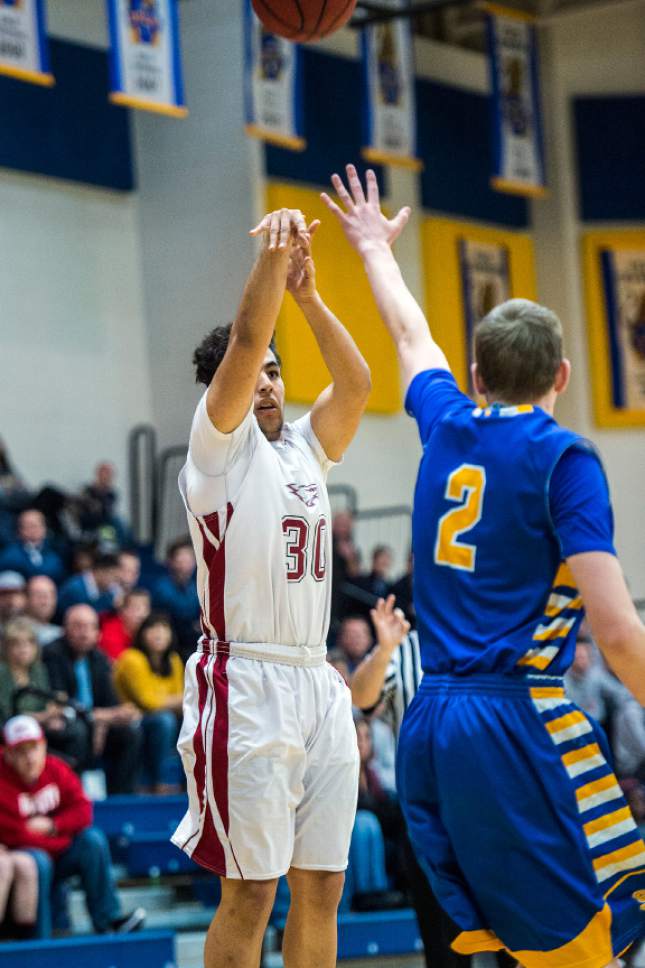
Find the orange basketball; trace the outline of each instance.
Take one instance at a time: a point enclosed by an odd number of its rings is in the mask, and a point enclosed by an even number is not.
[[[279,35],[290,40],[299,42],[315,40],[331,34],[347,23],[354,11],[357,0],[252,0],[254,10],[269,32]]]

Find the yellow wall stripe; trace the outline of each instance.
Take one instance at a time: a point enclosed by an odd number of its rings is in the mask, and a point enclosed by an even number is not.
[[[284,182],[269,181],[266,188],[267,211],[284,207],[301,209],[309,221],[317,217],[323,222],[314,239],[313,250],[317,273],[317,283],[324,300],[352,334],[371,369],[373,387],[367,410],[378,413],[399,413],[402,405],[398,364],[393,343],[379,316],[365,273],[359,258],[346,241],[340,226],[324,205],[317,189]],[[283,361],[283,370],[288,402],[311,404],[331,380],[312,332],[291,297],[286,296],[277,326],[277,346]]]

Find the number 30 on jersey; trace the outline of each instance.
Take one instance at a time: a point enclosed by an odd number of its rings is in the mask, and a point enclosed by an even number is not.
[[[478,465],[462,464],[449,475],[445,492],[445,498],[450,501],[459,502],[459,506],[450,509],[439,520],[435,545],[434,558],[436,564],[470,572],[475,570],[477,549],[475,545],[458,540],[481,520],[486,477],[485,469]]]
[[[321,516],[313,527],[307,519],[296,516],[285,516],[282,521],[282,528],[286,541],[286,577],[289,582],[301,582],[310,568],[313,578],[320,583],[325,580],[327,568],[326,551],[327,519]]]

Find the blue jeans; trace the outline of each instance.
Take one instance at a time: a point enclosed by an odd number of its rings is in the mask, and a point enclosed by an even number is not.
[[[389,886],[387,878],[385,862],[385,845],[381,827],[376,815],[366,810],[358,810],[352,834],[342,907],[344,908],[355,894],[387,891]]]
[[[37,938],[51,937],[53,910],[56,926],[64,926],[67,921],[64,910],[65,898],[65,880],[79,874],[85,895],[87,908],[96,933],[109,932],[113,921],[120,917],[121,909],[113,876],[108,842],[103,832],[92,827],[78,833],[67,850],[55,860],[42,850],[30,850],[38,865],[39,883],[39,893],[36,932]]]
[[[145,786],[153,786],[163,783],[163,763],[174,751],[178,733],[178,720],[176,714],[168,710],[163,710],[145,715],[142,720],[143,741],[142,764],[141,769],[142,781]]]

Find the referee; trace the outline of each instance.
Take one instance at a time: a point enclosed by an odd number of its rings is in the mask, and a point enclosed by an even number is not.
[[[385,708],[382,718],[389,722],[397,739],[404,714],[418,688],[422,675],[418,637],[400,609],[394,609],[395,597],[391,595],[385,600],[380,598],[370,613],[377,637],[377,645],[363,660],[352,675],[350,683],[353,703],[369,716],[382,703]],[[470,958],[454,953],[449,943],[459,932],[439,905],[431,890],[427,879],[416,859],[408,840],[406,846],[406,863],[409,888],[423,941],[427,968],[467,968],[471,963]],[[503,953],[498,956],[498,964],[504,966],[516,964]]]

